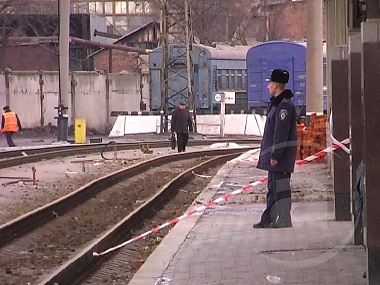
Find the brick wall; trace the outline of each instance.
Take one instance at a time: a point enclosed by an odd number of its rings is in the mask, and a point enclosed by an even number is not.
[[[4,66],[16,71],[24,71],[47,70],[58,70],[58,57],[54,55],[54,51],[50,51],[48,46],[41,45],[11,46],[6,49],[4,60]]]
[[[138,66],[137,54],[118,50],[112,50],[112,73],[118,73],[123,71],[130,72],[135,72]],[[103,50],[94,56],[94,69],[102,71],[109,70],[109,54],[108,50]]]

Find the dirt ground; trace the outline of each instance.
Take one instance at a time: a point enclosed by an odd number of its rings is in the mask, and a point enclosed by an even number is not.
[[[175,162],[161,167],[153,168],[140,176],[131,178],[119,183],[100,193],[84,204],[77,207],[68,213],[39,228],[19,241],[0,250],[0,267],[5,268],[5,273],[0,271],[0,284],[16,285],[36,282],[36,278],[45,275],[64,262],[89,242],[109,228],[114,222],[122,219],[177,175],[181,173],[187,168],[200,163],[203,159],[194,159]],[[171,208],[163,211],[165,218],[174,215],[186,209],[195,198],[196,194],[180,189],[180,194],[185,194],[176,200]],[[28,203],[13,203],[10,213],[21,215],[18,211],[22,211],[36,203],[43,203],[43,197],[39,195],[32,199],[28,198]],[[70,185],[64,181],[53,181],[50,176],[50,185],[55,185],[57,189],[70,189],[76,184]],[[95,179],[89,173],[88,177],[82,177],[84,184],[86,179]],[[58,194],[53,191],[46,196],[50,198]],[[109,165],[103,165],[108,171],[115,170]],[[151,223],[164,222],[158,218]],[[203,189],[197,187],[195,191],[199,192]],[[10,256],[6,253],[10,251],[14,253]],[[144,257],[147,253],[144,248],[145,253],[140,254]],[[113,168],[119,168],[116,163]]]
[[[176,152],[168,148],[154,149],[152,154],[145,154],[138,150],[133,150],[121,151],[117,153],[117,159],[113,160],[113,153],[106,153],[105,157],[110,159],[105,161],[99,154],[83,155],[72,157],[67,157],[11,167],[6,169],[0,169],[0,224],[3,224],[40,206],[44,205],[77,189],[90,181],[110,173],[127,167],[142,161],[148,159],[162,155]],[[35,170],[36,184],[33,183],[33,167]]]

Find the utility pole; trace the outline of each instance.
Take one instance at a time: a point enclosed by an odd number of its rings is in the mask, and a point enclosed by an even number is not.
[[[161,18],[160,31],[161,35],[160,38],[160,43],[162,50],[161,86],[161,116],[160,133],[164,133],[168,131],[168,88],[169,66],[168,68],[169,60],[169,32],[168,0],[161,0]]]
[[[312,113],[316,113],[323,114],[323,0],[307,0],[307,43],[306,82],[306,107],[307,123],[309,123],[309,118]]]
[[[193,118],[194,123],[195,125],[194,130],[196,133],[196,107],[194,95],[194,65],[192,57],[192,29],[191,12],[191,8],[189,0],[185,0],[185,24],[186,40],[185,38],[186,44],[186,56],[187,78],[188,100],[190,114]]]
[[[167,121],[168,122],[167,116],[170,109],[177,107],[172,103],[178,100],[179,96],[181,101],[187,101],[194,120],[194,129],[196,132],[196,103],[194,91],[194,65],[192,55],[193,43],[191,11],[191,0],[180,1],[176,0],[161,0],[161,14],[160,43],[162,51],[161,84],[161,117],[166,117],[162,121],[160,129],[161,133],[168,131]],[[186,75],[187,85],[185,90],[182,86],[178,86],[174,84],[169,87],[169,79],[179,78],[182,81]],[[169,49],[170,41],[179,45],[175,48],[175,52],[171,55],[172,49]],[[186,48],[181,48],[179,44],[183,44]],[[186,74],[183,74],[184,68],[186,68]],[[186,67],[182,64],[185,63]]]
[[[59,28],[60,26],[59,35],[59,83],[58,106],[54,109],[58,109],[57,124],[58,128],[57,133],[57,141],[67,141],[68,133],[68,117],[67,112],[69,100],[69,38],[70,16],[70,0],[59,0],[59,13],[60,21]]]

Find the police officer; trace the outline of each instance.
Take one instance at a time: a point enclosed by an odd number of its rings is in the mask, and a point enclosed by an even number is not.
[[[292,99],[293,95],[292,91],[285,88],[289,80],[289,75],[288,71],[281,69],[274,69],[271,73],[268,86],[267,87],[271,96],[270,103],[261,146],[261,150],[257,167],[268,171],[268,179],[267,206],[265,210],[262,214],[260,222],[253,225],[253,228],[283,228],[292,227],[291,214],[290,216],[291,204],[291,197],[290,180],[291,174],[294,170],[297,146],[296,110]]]
[[[9,107],[10,106],[4,106],[3,109],[4,112],[2,116],[1,131],[1,132],[5,134],[7,142],[9,147],[15,147],[15,145],[12,139],[12,135],[17,132],[22,130],[20,121],[16,113],[11,111]]]
[[[171,123],[171,130],[172,134],[176,133],[177,138],[177,142],[178,152],[184,152],[188,141],[189,136],[188,133],[193,131],[193,127],[192,120],[190,113],[188,109],[186,109],[186,105],[185,102],[180,102],[180,103],[177,109],[173,110],[172,114]]]

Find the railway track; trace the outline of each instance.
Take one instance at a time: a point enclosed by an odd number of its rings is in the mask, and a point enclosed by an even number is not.
[[[114,143],[116,142],[94,144],[80,145],[66,145],[42,147],[38,147],[34,148],[13,150],[4,152],[0,152],[0,169],[45,160],[81,154],[112,152],[135,149],[140,149],[144,146],[150,148],[155,148],[170,147],[170,141],[166,140],[164,141],[151,141],[127,143]],[[251,139],[236,139],[200,140],[189,140],[188,146],[193,146],[210,145],[216,143],[236,143],[244,145],[251,144],[257,144],[261,142],[261,138],[255,138]]]
[[[192,170],[201,172],[210,167],[223,163],[247,149],[220,149],[163,156],[149,160],[105,176],[89,183],[70,194],[49,204],[39,208],[0,227],[1,242],[0,255],[0,264],[7,270],[0,275],[0,284],[36,284],[38,277],[45,277],[39,284],[72,284],[92,270],[107,258],[92,258],[92,252],[106,248],[119,242],[130,236],[130,232],[140,225],[145,219],[157,211],[184,184],[192,177]],[[110,224],[114,225],[114,221],[121,221],[110,230]],[[218,156],[205,163],[208,158]],[[181,160],[181,167],[178,166],[178,160]],[[194,168],[199,162],[203,164]],[[86,250],[80,250],[87,245]],[[46,272],[52,275],[46,277]]]

